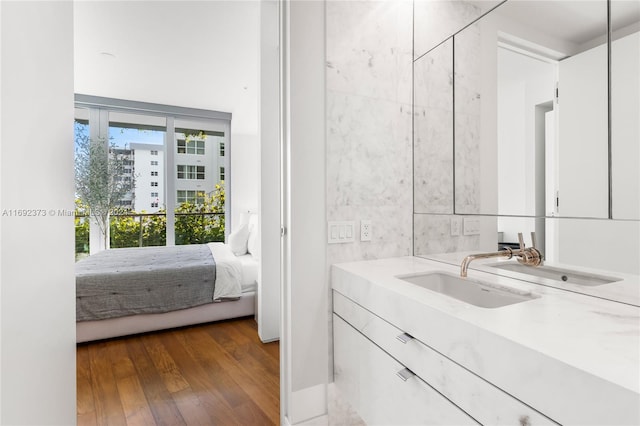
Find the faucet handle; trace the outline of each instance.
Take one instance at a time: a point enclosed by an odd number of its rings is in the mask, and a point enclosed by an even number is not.
[[[531,243],[533,248],[536,248],[537,245],[536,240],[535,233],[533,230],[531,233]]]
[[[525,247],[524,238],[523,240],[523,235],[522,233],[518,233],[519,247],[521,251],[524,251]]]

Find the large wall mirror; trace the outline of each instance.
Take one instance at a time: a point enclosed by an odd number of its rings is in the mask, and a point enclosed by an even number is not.
[[[640,7],[638,1],[577,0],[569,1],[509,0],[453,36],[453,42],[442,43],[415,60],[416,149],[416,212],[541,217],[640,219],[639,129],[640,115],[638,96]],[[439,159],[438,167],[424,165],[420,156],[436,152]],[[455,114],[451,119],[445,113],[450,98]],[[419,115],[423,109],[430,109],[431,123]],[[449,158],[451,139],[453,143],[453,156]],[[436,97],[435,86],[442,88]],[[453,55],[453,66],[447,56]]]
[[[636,0],[616,0],[611,2],[611,27],[612,31],[611,44],[611,141],[612,199],[612,219],[640,219],[640,3]]]
[[[566,1],[510,0],[454,36],[455,100],[455,213],[525,216],[551,216],[607,218],[609,206],[608,123],[608,95],[607,0]]]
[[[640,218],[640,2],[634,0],[508,0],[482,7],[483,2],[459,0],[450,5],[451,27],[458,29],[441,38],[450,28],[437,27],[433,34],[427,18],[432,7],[444,8],[443,2],[416,3],[414,79],[414,209],[419,229],[437,226],[437,236],[429,234],[430,243],[422,241],[427,234],[415,231],[416,251],[423,254],[478,249],[492,250],[497,243],[514,241],[518,232],[535,231],[548,260],[638,273],[638,229]],[[477,234],[463,234],[457,225],[463,220],[450,215],[475,215],[482,225]],[[610,256],[603,251],[612,246],[620,247],[629,256]]]

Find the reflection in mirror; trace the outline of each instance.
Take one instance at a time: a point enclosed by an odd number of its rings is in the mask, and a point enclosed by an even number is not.
[[[453,40],[449,39],[414,62],[414,212],[425,213],[453,214],[453,45]]]
[[[607,33],[607,5],[605,0],[585,1],[525,1],[507,1],[454,37],[455,105],[455,212],[462,214],[480,214],[526,216],[608,217],[608,202]],[[560,94],[557,99],[556,84]]]
[[[418,58],[441,43],[445,39],[450,38],[453,34],[496,6],[505,0],[435,0],[423,1],[414,1],[414,44],[415,58]]]
[[[611,20],[612,32],[611,55],[611,143],[612,201],[612,218],[617,219],[640,219],[640,31],[640,2],[636,1],[616,0],[611,2]]]

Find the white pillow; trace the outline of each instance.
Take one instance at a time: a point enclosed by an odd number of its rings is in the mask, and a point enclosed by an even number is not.
[[[241,227],[231,233],[228,238],[228,243],[233,253],[237,256],[239,256],[247,254],[249,232],[249,228],[247,224],[243,224]]]
[[[248,224],[249,230],[248,241],[248,245],[247,249],[250,254],[252,254],[255,259],[259,259],[259,243],[258,216],[254,214],[250,217]]]

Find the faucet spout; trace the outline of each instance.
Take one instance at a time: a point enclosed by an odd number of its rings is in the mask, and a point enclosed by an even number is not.
[[[482,259],[496,257],[506,257],[509,259],[516,255],[518,262],[530,266],[538,266],[543,264],[543,255],[539,250],[535,248],[535,233],[531,232],[533,247],[525,248],[524,240],[521,233],[518,234],[520,248],[515,252],[509,247],[497,252],[473,254],[465,257],[461,264],[460,277],[467,277],[467,272],[470,262],[476,259]]]
[[[485,253],[474,254],[466,256],[462,262],[461,266],[460,275],[462,277],[467,277],[467,272],[469,264],[474,260],[478,259],[482,259],[496,257],[506,257],[510,260],[513,256],[513,252],[512,249],[507,247],[503,250],[497,252]]]

